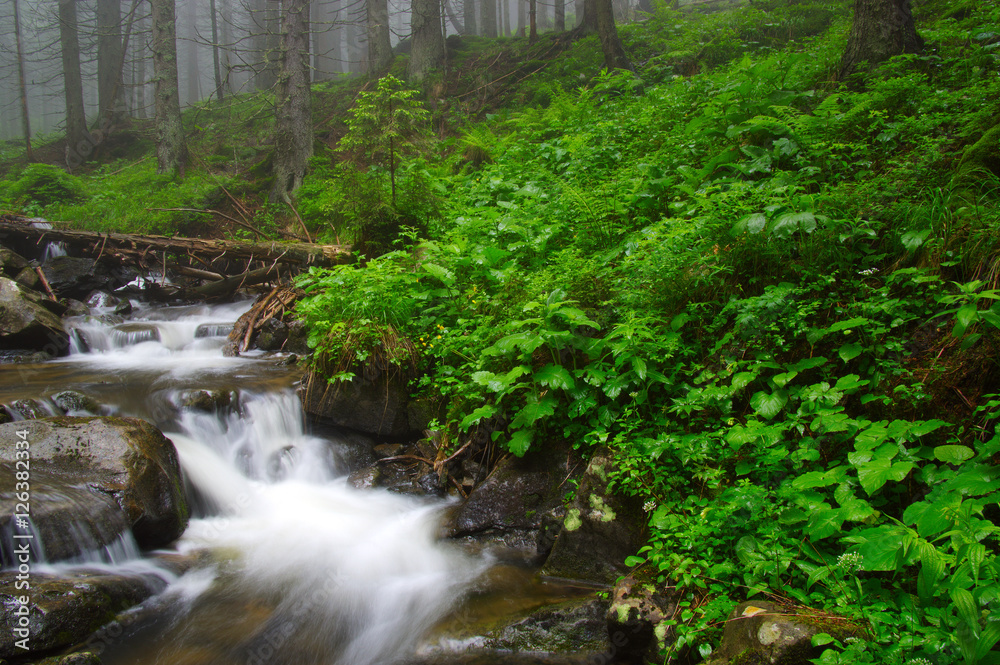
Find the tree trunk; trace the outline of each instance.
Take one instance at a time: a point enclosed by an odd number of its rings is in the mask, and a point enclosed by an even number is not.
[[[482,32],[483,36],[496,38],[498,35],[497,17],[496,4],[496,0],[481,0]]]
[[[121,4],[119,0],[97,0],[97,31],[98,91],[99,119],[108,121],[109,126],[113,126],[121,122],[125,106],[122,65],[123,61],[123,50],[121,26]]]
[[[871,66],[903,53],[919,53],[923,48],[924,42],[915,30],[909,0],[855,0],[853,21],[846,48],[841,61],[839,79],[843,80],[855,72],[865,68],[864,63]]]
[[[612,0],[584,0],[583,18],[576,32],[582,34],[598,34],[605,58],[605,66],[609,69],[623,69],[635,72],[633,67],[625,52],[617,32],[613,14]]]
[[[222,101],[225,96],[221,71],[219,35],[216,1],[210,0],[209,6],[211,18],[212,45],[216,100]]]
[[[447,18],[452,24],[457,34],[466,34],[463,20],[460,19],[452,5],[450,0],[443,0],[443,7],[447,16]],[[443,30],[446,38],[447,36],[447,23],[445,23]]]
[[[198,7],[197,0],[187,0],[184,10],[186,17],[185,23],[189,32],[185,50],[187,94],[187,105],[200,101],[203,97],[201,86],[201,69],[199,65],[197,31]]]
[[[511,31],[510,28],[510,21],[509,0],[499,0],[500,19],[501,32],[503,36],[509,36]]]
[[[528,0],[529,4],[528,10],[529,24],[529,45],[537,41],[537,0]]]
[[[566,30],[565,13],[565,0],[554,0],[555,3],[554,8],[554,24],[553,29],[557,32],[563,32]]]
[[[231,34],[232,14],[230,0],[222,0],[221,5],[221,11],[222,25],[221,29],[222,51],[222,55],[223,85],[225,92],[231,94],[233,89],[232,74],[232,67],[230,57],[230,53],[233,48],[233,43]]]
[[[250,30],[253,35],[252,39],[254,54],[254,88],[258,90],[268,90],[275,86],[276,80],[275,66],[277,55],[275,51],[275,23],[274,10],[268,6],[272,3],[267,0],[254,0],[251,10]]]
[[[143,14],[137,18],[137,34],[134,48],[135,54],[135,116],[141,119],[147,118],[146,97],[146,61],[149,53],[148,40],[145,32],[146,18]]]
[[[444,41],[441,33],[440,4],[439,0],[413,0],[411,8],[411,25],[412,43],[410,59],[407,73],[410,80],[414,82],[420,82],[433,69],[441,65],[444,58]]]
[[[181,120],[179,101],[174,0],[150,0],[152,11],[152,45],[155,87],[155,117],[158,169],[158,173],[183,174],[187,156],[187,152]]]
[[[60,31],[60,39],[66,110],[66,161],[69,168],[73,169],[83,163],[93,148],[87,128],[82,85],[76,4],[76,0],[57,0],[58,4]]]
[[[477,34],[476,23],[475,0],[463,0],[463,15],[464,35],[473,36]]]
[[[576,29],[582,27],[585,13],[585,0],[574,0],[574,23]]]
[[[275,139],[274,182],[270,197],[272,201],[285,201],[290,203],[290,198],[300,187],[313,153],[313,137],[310,102],[308,35],[309,0],[282,0],[281,69],[278,80]]]
[[[340,27],[336,25],[337,17],[337,5],[330,2],[319,2],[314,0],[316,24],[313,28],[316,37],[315,42],[314,66],[315,72],[314,76],[316,80],[330,80],[333,74],[340,71],[340,43],[339,39]]]
[[[31,143],[31,134],[26,85],[23,52],[19,14],[19,0],[13,0],[14,23],[19,83],[19,88],[22,116],[22,130],[24,137],[26,149],[26,161],[33,161],[33,155]]]
[[[517,35],[522,37],[526,35],[527,21],[526,3],[525,0],[516,0],[517,4],[517,19],[516,29]]]

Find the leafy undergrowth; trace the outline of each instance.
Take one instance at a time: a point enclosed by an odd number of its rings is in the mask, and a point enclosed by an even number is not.
[[[994,433],[1000,407],[998,238],[1000,182],[972,148],[995,123],[1000,87],[996,2],[965,4],[961,12],[943,2],[922,3],[916,20],[930,47],[921,55],[900,58],[844,86],[832,82],[848,27],[845,3],[777,5],[703,17],[665,11],[623,32],[643,58],[638,75],[600,74],[585,85],[547,85],[545,104],[502,112],[439,145],[444,155],[407,158],[400,163],[404,189],[424,229],[400,233],[400,249],[363,263],[303,277],[309,296],[299,307],[321,352],[341,349],[346,330],[359,363],[387,338],[409,338],[421,372],[414,389],[445,404],[438,426],[456,448],[482,430],[517,456],[564,439],[580,447],[608,445],[618,454],[617,487],[646,501],[652,538],[630,563],[645,566],[685,593],[663,653],[665,662],[698,661],[718,641],[720,624],[737,601],[766,592],[849,615],[867,626],[870,640],[827,644],[822,663],[993,663],[1000,631],[997,541],[1000,439]],[[376,168],[366,171],[373,196],[384,198],[385,176]],[[809,12],[826,12],[822,31]]]

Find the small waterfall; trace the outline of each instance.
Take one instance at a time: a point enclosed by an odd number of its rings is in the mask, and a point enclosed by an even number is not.
[[[59,361],[61,385],[91,395],[115,414],[143,417],[157,424],[174,443],[197,509],[174,554],[194,567],[180,577],[161,568],[154,576],[168,586],[143,614],[158,616],[129,637],[111,643],[101,660],[108,665],[148,665],[184,662],[352,665],[373,665],[398,661],[455,603],[489,564],[437,539],[443,503],[379,490],[358,491],[346,483],[348,444],[310,435],[293,384],[295,371],[268,359],[222,357],[224,336],[250,303],[232,305],[152,308],[138,304],[126,320],[103,311],[72,321],[73,354]],[[142,559],[130,538],[84,549],[83,558],[54,567],[86,564],[116,571],[158,567],[154,559]]]
[[[47,243],[42,256],[41,263],[44,265],[54,258],[68,255],[64,243],[57,241]],[[53,228],[51,224],[47,222],[38,220],[31,223],[32,227],[40,229],[49,230]]]

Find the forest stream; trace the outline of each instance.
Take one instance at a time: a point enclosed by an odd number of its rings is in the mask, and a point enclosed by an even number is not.
[[[73,389],[99,403],[104,415],[138,417],[157,425],[174,444],[183,470],[192,518],[181,539],[169,551],[141,552],[129,533],[111,545],[78,548],[86,553],[69,562],[46,563],[40,549],[32,572],[70,575],[81,569],[142,576],[160,592],[125,615],[101,639],[102,662],[110,665],[168,663],[339,663],[355,665],[396,662],[414,657],[422,637],[443,620],[540,605],[558,598],[565,591],[533,580],[532,571],[494,564],[487,555],[466,553],[459,545],[439,538],[441,516],[449,500],[351,488],[345,479],[356,451],[334,434],[310,434],[295,387],[302,372],[278,354],[223,357],[224,337],[250,301],[216,306],[147,306],[139,303],[123,323],[94,308],[91,316],[70,319],[72,348],[69,357],[38,363],[0,365],[0,402],[9,405],[29,400],[48,415],[63,415],[49,398],[57,390]],[[210,409],[190,397],[214,395]],[[22,417],[13,406],[7,408],[16,419]]]

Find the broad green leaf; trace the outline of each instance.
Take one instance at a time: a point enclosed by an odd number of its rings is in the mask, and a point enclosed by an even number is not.
[[[476,409],[461,421],[459,427],[463,431],[485,418],[489,418],[496,414],[498,408],[494,405],[485,405]]]
[[[453,272],[439,265],[431,263],[424,263],[422,267],[426,273],[436,278],[447,286],[452,287],[455,282],[455,276]]]
[[[967,589],[961,588],[953,588],[950,593],[951,598],[956,608],[960,619],[966,623],[968,627],[978,634],[980,627],[979,623],[980,615],[974,597]]]
[[[922,246],[931,232],[931,229],[924,229],[917,231],[909,231],[902,236],[901,241],[904,247],[907,251],[914,252]]]
[[[549,364],[544,367],[533,374],[533,380],[543,385],[558,389],[571,390],[575,389],[575,382],[569,371],[561,365]]]
[[[647,368],[646,363],[643,359],[637,356],[633,356],[631,360],[633,370],[635,371],[640,380],[645,380]]]
[[[806,528],[806,532],[811,541],[817,541],[835,534],[839,534],[844,520],[839,510],[833,509],[824,509],[813,513]]]
[[[641,565],[647,562],[645,558],[637,556],[630,556],[625,559],[625,566],[630,568]]]
[[[755,394],[750,401],[751,406],[758,414],[767,419],[771,419],[779,413],[788,401],[788,394],[783,390],[777,390],[772,393],[761,391]]]
[[[935,555],[929,556],[922,559],[921,564],[921,569],[918,575],[917,585],[919,597],[926,602],[935,597],[939,591],[938,583],[944,575],[945,565],[943,558],[935,550]]]
[[[978,580],[981,566],[985,560],[986,554],[986,546],[979,542],[970,544],[967,555],[968,560],[975,580]]]
[[[903,512],[903,523],[915,526],[918,533],[921,537],[930,538],[952,527],[955,522],[948,515],[953,511],[946,506],[920,501],[912,504]]]
[[[952,333],[954,337],[959,337],[963,336],[968,328],[978,320],[978,309],[976,303],[967,303],[958,310],[956,314],[956,323]]]
[[[957,445],[942,445],[934,448],[934,457],[940,461],[952,464],[959,464],[964,461],[972,458],[975,454],[973,450],[967,446]]]
[[[984,660],[1000,639],[1000,622],[992,621],[986,624],[981,633],[977,642],[976,647],[975,654],[977,662],[984,662]]]
[[[857,357],[863,352],[864,348],[861,344],[853,343],[849,343],[842,346],[838,350],[838,355],[845,363]]]
[[[766,216],[762,213],[754,213],[743,218],[735,224],[731,232],[735,235],[747,232],[753,234],[759,233],[765,228],[767,221]]]
[[[526,453],[530,446],[532,441],[532,435],[530,431],[526,430],[519,430],[512,435],[508,445],[509,450],[517,457],[521,457]]]
[[[738,391],[750,384],[757,376],[754,372],[741,372],[733,375],[731,384],[734,391]]]
[[[814,356],[816,357],[805,358],[787,367],[785,371],[794,372],[800,372],[818,367],[823,365],[827,362],[827,358],[820,356]]]
[[[772,382],[780,388],[784,387],[793,379],[799,374],[795,371],[791,371],[789,372],[783,373],[772,376]]]
[[[893,463],[891,459],[875,459],[858,466],[858,476],[860,484],[865,491],[870,496],[884,485],[891,480],[898,482],[904,479],[915,464],[908,462],[899,462]]]
[[[512,427],[519,428],[533,425],[539,419],[552,415],[555,411],[556,399],[549,394],[539,398],[530,400],[517,414],[511,422]]]
[[[544,344],[544,339],[535,333],[530,331],[515,333],[502,338],[493,345],[484,350],[485,355],[493,355],[508,354],[519,349],[522,353],[529,354]]]

